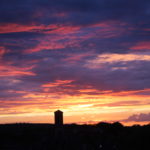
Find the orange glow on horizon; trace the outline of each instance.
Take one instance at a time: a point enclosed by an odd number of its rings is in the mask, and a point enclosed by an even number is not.
[[[133,114],[136,114],[142,112],[147,113],[149,112],[150,104],[143,96],[137,96],[133,93],[140,92],[144,92],[144,90],[138,91],[121,92],[117,94],[110,91],[106,91],[106,93],[98,95],[92,95],[92,98],[90,99],[88,94],[85,93],[90,92],[95,92],[95,89],[88,89],[86,90],[80,90],[81,94],[82,95],[72,96],[63,95],[62,98],[58,99],[54,102],[53,98],[55,95],[36,94],[32,93],[28,93],[22,98],[30,99],[30,102],[26,101],[20,102],[19,100],[15,102],[15,107],[11,101],[6,103],[3,102],[3,106],[8,105],[7,111],[4,109],[0,108],[1,117],[1,123],[4,122],[10,123],[11,122],[30,122],[53,123],[53,112],[58,109],[64,110],[65,118],[66,123],[92,122],[109,121],[107,122],[114,121],[119,121],[124,119]],[[73,81],[61,81],[57,80],[55,86],[61,84],[67,84]],[[18,116],[16,120],[15,121],[15,116]],[[145,89],[145,91],[149,91],[149,89]],[[141,100],[133,100],[137,98]],[[130,124],[129,122],[124,124]],[[11,107],[11,102],[13,107]]]

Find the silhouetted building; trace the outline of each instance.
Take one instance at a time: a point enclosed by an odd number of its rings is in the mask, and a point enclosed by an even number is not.
[[[63,112],[59,110],[58,110],[54,112],[55,118],[55,125],[63,125]]]

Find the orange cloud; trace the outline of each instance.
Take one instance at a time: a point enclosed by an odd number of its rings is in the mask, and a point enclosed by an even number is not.
[[[61,85],[65,85],[70,83],[74,81],[72,80],[56,80],[56,82],[52,83],[48,83],[41,86],[43,87],[47,87],[45,88],[50,87],[56,87]]]
[[[138,61],[150,61],[150,56],[146,54],[142,53],[132,54],[133,53],[129,54],[131,53],[127,54],[111,54],[107,53],[109,54],[104,54],[98,55],[95,59],[89,60],[88,60],[86,65],[84,65],[90,68],[95,68],[104,67],[102,66],[106,63],[114,63],[123,62]],[[126,67],[125,68],[126,70]]]
[[[150,89],[144,89],[142,90],[137,90],[127,91],[115,92],[111,93],[112,95],[117,96],[126,96],[131,95],[129,96],[133,95],[131,96],[136,95],[138,94],[139,97],[141,93],[142,98],[143,96],[144,98],[144,93],[150,93]],[[143,93],[143,94],[142,95],[142,93]],[[146,94],[146,96],[147,96],[147,95]]]

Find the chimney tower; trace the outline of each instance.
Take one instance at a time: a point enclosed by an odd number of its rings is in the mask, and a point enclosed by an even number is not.
[[[54,113],[55,125],[59,126],[62,125],[63,125],[63,112],[59,110],[55,111]]]

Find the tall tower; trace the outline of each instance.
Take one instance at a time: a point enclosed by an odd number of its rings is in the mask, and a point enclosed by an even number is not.
[[[63,112],[59,110],[58,110],[54,112],[55,120],[55,125],[63,125]]]

